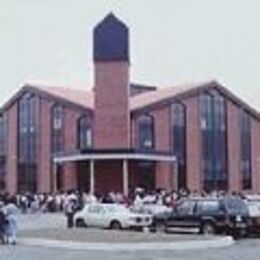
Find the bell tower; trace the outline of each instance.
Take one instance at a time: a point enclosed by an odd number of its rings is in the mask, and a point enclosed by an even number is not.
[[[129,101],[129,94],[130,90],[129,85],[129,51],[128,30],[127,26],[111,13],[104,18],[94,29],[94,49],[93,53],[94,63],[94,104],[95,108],[94,113],[94,148],[99,149],[124,149],[130,147],[130,124]]]

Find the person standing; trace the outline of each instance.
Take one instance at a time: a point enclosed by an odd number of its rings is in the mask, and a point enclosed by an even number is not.
[[[2,244],[5,244],[6,240],[5,227],[7,223],[6,222],[6,214],[4,208],[4,203],[0,201],[0,242],[1,240]]]
[[[16,243],[16,238],[18,226],[17,223],[17,215],[19,211],[18,207],[16,205],[16,201],[14,197],[11,197],[7,199],[7,203],[4,209],[6,216],[7,223],[5,233],[7,237],[7,243],[15,245]]]
[[[74,226],[73,219],[74,215],[76,211],[77,205],[77,198],[75,194],[71,193],[67,196],[67,197],[65,201],[65,214],[67,218],[67,228],[72,228]]]

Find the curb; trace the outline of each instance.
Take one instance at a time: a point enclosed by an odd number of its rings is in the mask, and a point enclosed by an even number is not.
[[[234,241],[232,237],[227,236],[225,237],[215,237],[214,239],[190,241],[165,242],[131,243],[115,243],[93,242],[84,242],[62,241],[58,240],[38,239],[29,239],[24,238],[19,241],[19,244],[24,245],[33,246],[37,246],[50,248],[75,250],[96,251],[109,251],[113,252],[118,251],[128,251],[161,250],[185,250],[204,249],[225,247],[233,245]]]

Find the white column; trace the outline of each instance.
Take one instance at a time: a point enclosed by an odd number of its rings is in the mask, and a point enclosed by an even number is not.
[[[173,165],[173,176],[172,180],[173,178],[172,185],[172,189],[176,190],[177,192],[178,188],[178,184],[179,180],[178,175],[178,165],[177,160],[172,163]]]
[[[128,179],[129,177],[128,174],[129,176],[128,171],[128,163],[127,159],[124,159],[123,162],[123,191],[124,195],[128,196]]]
[[[54,193],[57,192],[57,164],[55,161],[53,164],[53,191]]]
[[[90,193],[93,194],[94,194],[95,190],[95,183],[94,168],[94,160],[90,160]]]

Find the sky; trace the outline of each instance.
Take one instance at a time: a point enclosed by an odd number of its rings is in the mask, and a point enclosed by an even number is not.
[[[112,12],[127,24],[130,30],[131,80],[133,82],[163,87],[210,80],[216,80],[260,111],[260,1],[256,0],[0,0],[0,105],[7,101],[17,90],[26,83],[89,89],[93,86],[92,30],[95,25],[108,13]]]

